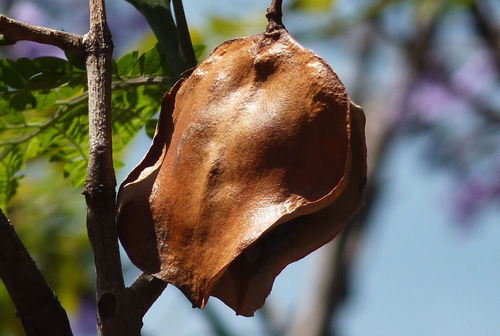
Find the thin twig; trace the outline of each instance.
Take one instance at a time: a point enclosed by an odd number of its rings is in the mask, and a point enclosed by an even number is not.
[[[27,141],[31,139],[37,135],[45,129],[55,123],[61,115],[62,111],[67,109],[65,106],[55,112],[49,117],[42,122],[38,124],[37,128],[28,133],[26,133],[19,137],[13,138],[0,142],[0,146],[13,145],[19,144]],[[32,125],[26,125],[28,127]]]
[[[119,89],[126,89],[139,86],[160,85],[173,86],[178,79],[179,78],[169,76],[165,77],[149,77],[127,78],[122,78],[118,80],[112,82],[112,90]],[[79,95],[69,99],[63,100],[57,100],[54,105],[62,105],[73,106],[82,102],[86,101],[88,97],[88,91],[84,91],[83,93]],[[20,90],[14,90],[6,92],[1,93],[0,95],[8,95],[33,91],[31,90],[22,89]],[[12,128],[23,128],[24,126],[15,127],[9,127]],[[36,126],[26,126],[29,127],[38,127]]]
[[[173,86],[178,79],[179,78],[173,77],[139,77],[137,78],[123,79],[116,81],[112,81],[112,89],[124,89],[137,86],[154,85],[162,85]]]
[[[279,29],[284,28],[284,26],[282,20],[282,6],[283,0],[272,0],[271,6],[267,9],[266,17],[268,20],[268,24],[265,31],[269,33]]]
[[[0,33],[4,35],[5,38],[11,41],[17,41],[26,40],[55,46],[60,48],[63,50],[72,52],[78,54],[83,54],[83,50],[82,37],[78,35],[62,31],[27,24],[10,18],[0,14]]]

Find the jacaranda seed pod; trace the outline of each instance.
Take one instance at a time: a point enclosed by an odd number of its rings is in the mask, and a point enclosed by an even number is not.
[[[365,119],[362,110],[351,102],[343,85],[328,64],[313,52],[303,47],[282,27],[274,27],[264,33],[223,43],[185,79],[180,80],[164,98],[157,128],[151,148],[142,161],[129,175],[121,185],[118,198],[118,220],[120,240],[133,263],[145,272],[176,286],[189,298],[195,307],[203,307],[210,296],[217,296],[239,314],[250,316],[263,304],[271,289],[274,279],[286,265],[299,259],[331,240],[353,215],[361,203],[366,177]]]

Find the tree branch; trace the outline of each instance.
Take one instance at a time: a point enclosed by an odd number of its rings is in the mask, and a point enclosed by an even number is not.
[[[135,308],[141,319],[144,315],[158,298],[167,286],[167,283],[163,281],[145,273],[142,273],[134,282],[128,289],[129,291],[130,298],[133,303]]]
[[[0,14],[0,33],[4,35],[5,38],[11,41],[17,41],[26,40],[55,46],[60,48],[63,50],[72,52],[78,54],[83,54],[83,45],[81,36],[62,31],[55,30],[43,27],[35,26],[31,25],[12,19]]]
[[[90,0],[90,30],[84,37],[84,43],[88,84],[89,132],[89,161],[84,193],[87,204],[87,227],[89,239],[94,251],[97,281],[97,304],[98,326],[99,335],[129,335],[140,334],[140,327],[132,332],[130,328],[130,322],[127,315],[125,291],[117,238],[117,227],[115,217],[115,192],[116,182],[112,158],[111,115],[112,52],[113,48],[110,32],[107,25],[104,0]]]
[[[46,282],[40,271],[17,235],[12,225],[0,208],[0,240],[2,243],[2,249],[0,255],[0,275],[15,306],[27,335],[72,335],[68,319],[65,311],[60,304],[57,298]]]
[[[107,28],[103,0],[91,0],[91,29],[84,39],[86,54],[86,63],[88,82],[89,134],[89,163],[84,194],[88,203],[87,224],[90,238],[96,258],[98,292],[111,289],[124,287],[121,268],[113,265],[120,264],[118,249],[116,225],[114,217],[116,183],[112,159],[111,120],[111,56],[113,47],[110,34]]]
[[[182,3],[182,0],[172,0],[176,22],[176,26],[179,43],[180,54],[186,69],[186,70],[190,68],[195,67],[197,62],[192,44],[186,19]]]

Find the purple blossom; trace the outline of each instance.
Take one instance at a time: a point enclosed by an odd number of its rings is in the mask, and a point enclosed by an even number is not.
[[[75,318],[72,319],[72,328],[75,336],[90,336],[96,334],[96,307],[95,300],[91,296],[87,296],[82,298],[79,309],[78,313]]]
[[[12,48],[12,52],[15,58],[23,57],[34,58],[45,56],[52,56],[61,58],[65,58],[64,53],[61,49],[53,46],[40,44],[33,42],[26,41],[22,41],[15,44]]]
[[[452,85],[463,94],[462,97],[465,98],[474,96],[484,91],[493,84],[496,76],[496,70],[493,57],[489,53],[483,52],[478,52],[472,57],[457,71],[456,71],[452,77]]]
[[[500,197],[500,165],[498,165],[496,176],[487,176],[477,177],[479,176],[470,177],[460,185],[458,191],[453,200],[455,212],[458,218],[463,221],[468,221],[485,205],[492,202]]]
[[[64,57],[64,53],[59,48],[27,41],[21,41],[12,46],[11,52],[15,58],[22,57],[34,58],[42,56],[47,56]],[[34,3],[32,2],[23,1],[14,4],[9,14],[14,18],[20,21],[35,25],[44,26],[48,19],[43,10]]]
[[[41,9],[35,3],[26,1],[22,1],[20,2],[16,2],[12,7],[10,11],[10,15],[15,19],[20,21],[34,25],[38,25],[40,26],[46,24],[47,18]]]
[[[439,121],[452,115],[456,115],[455,111],[457,110],[453,105],[459,104],[459,98],[446,87],[434,80],[429,78],[422,78],[417,84],[409,100],[410,117],[414,118],[427,123]]]

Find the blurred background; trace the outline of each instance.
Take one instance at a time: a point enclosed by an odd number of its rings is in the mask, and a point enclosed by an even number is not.
[[[288,30],[302,44],[326,59],[342,80],[353,100],[364,108],[367,118],[367,137],[369,160],[369,180],[364,209],[334,241],[300,261],[288,266],[277,279],[265,306],[252,318],[239,317],[213,297],[205,310],[192,309],[188,300],[174,286],[169,286],[145,317],[143,335],[385,335],[500,335],[500,1],[491,0],[284,0],[284,22]],[[71,317],[71,323],[77,336],[95,335],[94,280],[93,259],[85,232],[85,204],[80,190],[72,187],[52,164],[39,159],[28,166],[18,194],[10,203],[9,217]],[[264,14],[271,0],[209,1],[185,0],[184,6],[193,42],[207,45],[205,57],[220,43],[228,39],[263,31],[266,21]],[[88,30],[88,3],[80,0],[0,0],[0,12],[21,21],[82,34]],[[115,58],[134,49],[145,51],[155,43],[154,37],[142,16],[126,0],[107,0],[108,18],[115,45]],[[0,283],[0,335],[19,335],[23,333],[5,289]],[[59,49],[21,41],[12,47],[1,49],[1,57],[65,56]],[[122,168],[118,172],[119,183],[150,147],[150,139],[142,131],[130,146]],[[122,253],[126,279],[130,284],[139,272]]]

